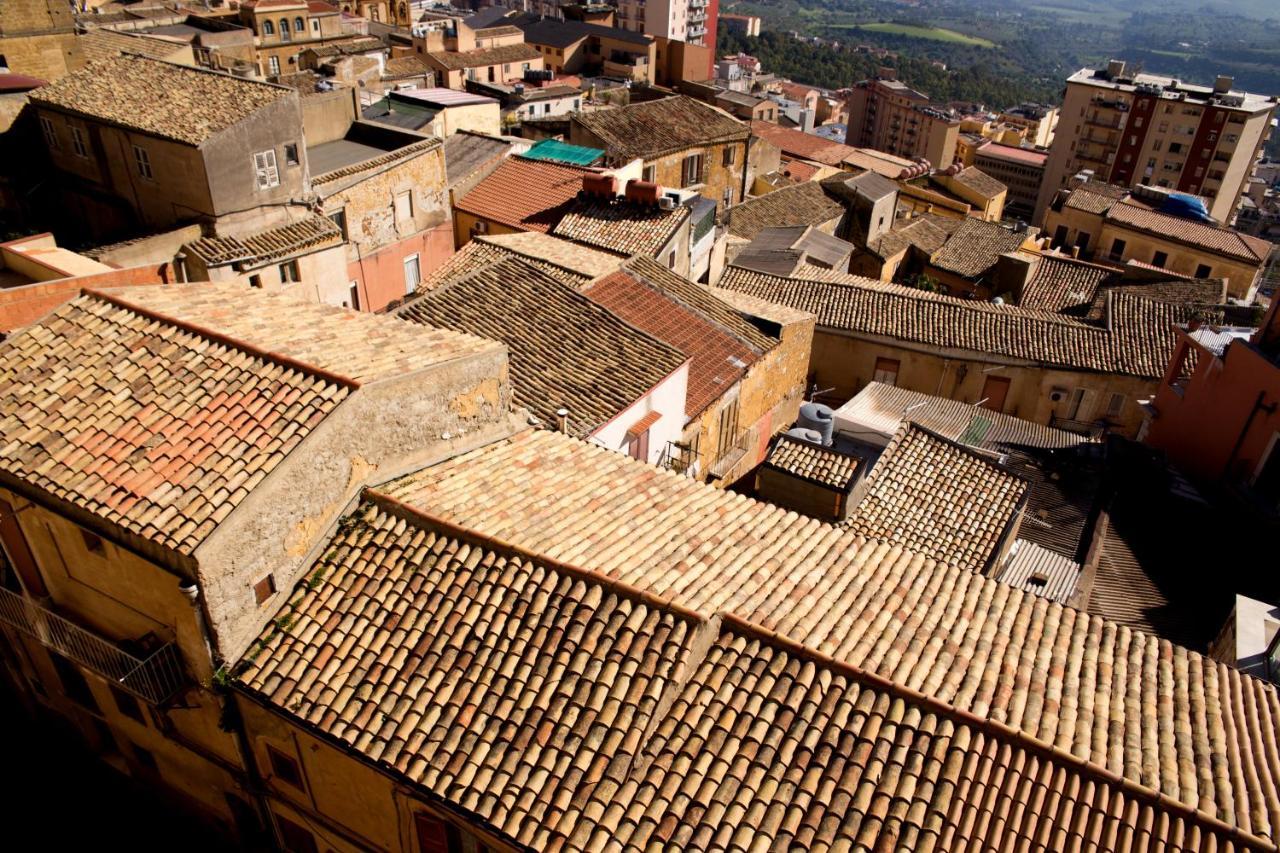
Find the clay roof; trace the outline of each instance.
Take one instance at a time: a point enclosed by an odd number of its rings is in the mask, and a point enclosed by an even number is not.
[[[1172,325],[1188,313],[1178,306],[1118,293],[1109,302],[1110,327],[1043,311],[956,298],[868,280],[860,284],[781,278],[730,266],[718,285],[816,314],[820,326],[949,348],[987,353],[1070,369],[1101,371],[1152,378],[1161,378],[1174,344]]]
[[[635,103],[623,107],[576,114],[572,120],[590,132],[607,146],[608,156],[616,162],[625,162],[636,158],[651,159],[684,149],[732,141],[746,141],[750,132],[748,127],[720,109],[685,96],[675,96],[657,100]]]
[[[857,149],[825,138],[793,129],[783,127],[773,122],[751,121],[751,133],[777,146],[785,155],[831,166],[838,166],[851,156],[856,155]]]
[[[974,451],[904,420],[868,475],[866,492],[843,525],[871,539],[894,542],[947,565],[984,572],[1019,514],[1027,492],[1027,483]]]
[[[1116,275],[1116,270],[1064,257],[1041,255],[1032,276],[1024,287],[1019,303],[1022,307],[1052,311],[1061,311],[1091,304],[1101,284]]]
[[[529,61],[541,57],[541,53],[534,45],[521,43],[472,50],[464,52],[434,52],[426,54],[429,58],[447,70],[459,70],[469,68]]]
[[[486,238],[474,240],[466,244],[420,283],[417,292],[422,293],[485,269],[497,261],[509,258],[515,258],[537,269],[544,274],[574,289],[579,289],[597,276],[585,274],[556,262],[547,261],[533,256],[526,248],[520,252],[500,243]],[[622,262],[618,256],[599,253],[613,262],[608,271],[616,268]],[[559,240],[539,232],[518,232],[522,234],[535,235],[553,240]],[[583,251],[597,251],[580,246]],[[498,235],[504,237],[513,235]]]
[[[186,44],[170,40],[150,37],[146,35],[102,29],[96,29],[76,37],[72,44],[73,49],[79,52],[86,61],[109,60],[121,54],[132,54],[159,60],[166,59],[187,48]]]
[[[1090,181],[1071,191],[1064,202],[1064,206],[1090,213],[1103,214],[1112,207],[1115,203],[1129,195],[1129,191],[1125,188],[1110,184]]]
[[[573,285],[579,287],[618,268],[622,260],[618,256],[547,234],[531,231],[500,235],[485,235],[476,238],[476,242],[484,243],[521,258],[545,271],[554,270],[554,277],[566,280],[570,276],[574,279]]]
[[[567,407],[573,433],[586,437],[647,394],[687,361],[685,354],[616,317],[604,307],[523,261],[506,257],[451,282],[439,284],[395,311],[398,317],[426,325],[461,330],[503,342],[509,347],[512,382],[516,403],[528,409],[546,425],[555,425],[555,411]]]
[[[416,55],[410,54],[389,59],[385,61],[382,75],[383,79],[393,79],[416,76],[432,73],[431,67],[420,57]]]
[[[930,257],[945,245],[949,235],[928,218],[917,217],[909,220],[895,222],[891,229],[869,243],[867,248],[879,257],[886,259],[894,257],[913,245]]]
[[[512,146],[507,140],[467,131],[458,131],[447,138],[443,144],[445,157],[447,181],[451,186],[472,175],[482,167],[497,159],[505,156]]]
[[[988,199],[992,199],[1007,191],[1006,185],[974,166],[970,166],[962,170],[952,177],[955,181]]]
[[[131,55],[88,63],[85,67],[31,93],[28,99],[38,106],[57,109],[196,146],[211,136],[245,120],[264,107],[285,98],[298,98],[295,90],[225,74]]]
[[[1275,781],[1280,775],[1280,697],[1274,687],[1186,649],[1035,596],[977,573],[702,484],[553,432],[530,431],[386,484],[387,494],[477,534],[647,590],[705,615],[725,610],[722,630],[748,630],[761,643],[797,656],[796,661],[747,659],[739,672],[713,652],[703,660],[652,735],[632,777],[620,763],[593,790],[592,820],[575,828],[571,849],[596,849],[607,833],[623,846],[658,839],[686,849],[727,848],[734,837],[808,846],[854,834],[859,843],[949,848],[980,835],[995,844],[1030,836],[1055,849],[1087,835],[1107,849],[1142,849],[1160,839],[1203,848],[1207,834],[1240,847],[1267,849],[1280,817]],[[876,687],[865,699],[845,706],[825,693],[843,672]],[[754,679],[797,672],[816,694],[759,692]],[[888,740],[879,749],[855,735],[864,719]],[[996,799],[1021,810],[1004,821],[984,819]],[[326,720],[340,720],[349,700],[337,697]],[[675,750],[674,732],[700,732]]]
[[[996,263],[1000,255],[1018,249],[1026,235],[1016,233],[998,224],[967,216],[958,228],[931,260],[933,266],[967,278],[974,278],[982,275]]]
[[[627,256],[638,254],[658,255],[675,236],[690,216],[689,208],[678,204],[668,211],[654,205],[644,205],[616,197],[607,200],[596,197],[579,199],[569,206],[551,232],[555,236],[576,241]]]
[[[253,267],[327,247],[341,245],[343,241],[341,230],[325,216],[312,215],[301,220],[242,237],[203,237],[185,245],[184,249],[201,258],[209,268],[239,263],[244,268]]]
[[[582,178],[592,170],[544,161],[528,160],[517,155],[505,159],[494,172],[485,178],[454,205],[456,209],[521,230],[548,232],[559,220],[568,205],[582,188]]]
[[[762,196],[749,199],[728,209],[728,230],[731,235],[752,240],[763,228],[797,225],[810,225],[819,226],[844,215],[845,207],[827,194],[819,183],[808,182],[775,190]]]
[[[679,350],[690,360],[685,410],[688,417],[694,417],[734,387],[759,355],[745,343],[689,307],[681,304],[641,278],[624,269],[607,276],[587,287],[583,293],[625,321]]]
[[[951,441],[985,450],[1001,451],[1008,445],[1053,449],[1070,448],[1088,442],[1083,436],[966,403],[913,391],[874,381],[869,383],[852,399],[839,408],[836,421],[847,420],[871,428],[884,435],[894,435],[904,421],[913,422]]]
[[[862,459],[804,440],[782,434],[764,464],[770,468],[843,491],[849,489],[863,464]]]
[[[1244,234],[1232,229],[1167,214],[1143,206],[1122,202],[1112,205],[1106,212],[1106,220],[1170,239],[1249,263],[1261,263],[1266,261],[1273,245],[1264,239]]]

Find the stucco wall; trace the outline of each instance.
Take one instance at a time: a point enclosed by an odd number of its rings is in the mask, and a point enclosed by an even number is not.
[[[654,411],[660,412],[661,418],[649,429],[648,457],[646,461],[653,465],[659,461],[669,441],[678,441],[684,428],[689,366],[687,361],[648,393],[592,434],[591,439],[594,443],[625,454],[627,450],[626,431],[644,416]],[[574,414],[571,410],[569,417],[571,431],[573,430]]]
[[[303,134],[303,117],[297,93],[293,92],[257,111],[252,117],[208,138],[201,147],[205,157],[206,178],[209,185],[215,214],[220,215],[261,205],[282,204],[302,198],[307,179],[307,162]],[[269,149],[275,150],[280,182],[275,188],[257,190],[254,154]],[[288,144],[297,145],[298,165],[288,165],[285,148]]]

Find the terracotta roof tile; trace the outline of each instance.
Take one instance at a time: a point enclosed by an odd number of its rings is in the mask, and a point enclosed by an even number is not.
[[[1267,261],[1273,244],[1263,239],[1241,233],[1233,229],[1175,216],[1126,202],[1121,202],[1111,206],[1104,217],[1109,221],[1171,239],[1249,263],[1261,263]]]
[[[749,135],[749,128],[722,110],[685,96],[675,96],[616,108],[576,114],[573,120],[606,144],[608,157],[613,161],[623,163],[637,158],[650,159],[685,149],[730,141],[745,141]]]
[[[438,63],[447,70],[457,70],[469,68],[529,61],[542,57],[541,53],[534,45],[519,43],[461,52],[435,52],[427,54],[431,60]]]
[[[482,218],[522,230],[549,232],[581,189],[583,174],[591,174],[592,170],[513,156],[504,160],[496,170],[455,203],[455,208]]]
[[[1021,307],[1059,312],[1092,304],[1096,293],[1103,282],[1117,275],[1115,270],[1065,257],[1041,255],[1032,276],[1024,287],[1019,303]]]
[[[323,248],[340,245],[344,242],[340,229],[327,217],[312,215],[300,220],[243,237],[204,237],[186,244],[185,249],[203,260],[208,267],[223,266],[241,262],[247,266],[257,266]]]
[[[764,464],[768,467],[788,474],[842,490],[848,490],[864,463],[859,457],[839,452],[821,445],[782,434]]]
[[[480,236],[465,245],[420,284],[418,292],[423,293],[483,269],[504,258],[514,258],[575,289],[580,289],[596,278],[618,268],[623,261],[620,257],[566,241],[540,232],[519,232],[515,234]]]
[[[952,177],[955,181],[988,199],[992,199],[1007,191],[1006,185],[976,167],[970,166],[962,170]]]
[[[627,256],[638,254],[658,255],[690,217],[689,209],[683,205],[676,205],[670,210],[664,210],[659,207],[638,204],[616,197],[610,200],[595,198],[580,199],[569,207],[551,232],[555,236],[583,243]]]
[[[784,127],[772,122],[752,121],[750,126],[752,134],[763,139],[779,148],[786,155],[830,166],[839,166],[856,153],[857,149],[819,136]]]
[[[72,43],[73,50],[77,51],[89,62],[111,59],[121,54],[132,54],[159,60],[168,59],[188,46],[182,43],[166,39],[150,37],[140,34],[103,29],[97,29],[78,36]]]
[[[604,307],[520,260],[506,257],[454,281],[438,285],[397,310],[397,316],[418,323],[470,332],[503,342],[509,347],[513,390],[518,404],[527,408],[546,425],[555,425],[555,411],[567,407],[573,433],[586,437],[641,398],[687,361],[684,353],[621,320]]]
[[[981,276],[994,266],[1000,255],[1017,249],[1025,239],[1025,235],[1019,234],[996,223],[988,222],[972,217],[966,217],[940,250],[932,257],[932,266],[969,278]]]
[[[29,94],[28,99],[37,106],[55,108],[192,145],[200,144],[211,136],[251,117],[257,111],[284,98],[298,98],[295,90],[220,73],[131,55],[123,55],[93,63]]]
[[[809,182],[775,190],[762,196],[749,199],[728,209],[728,230],[731,235],[751,240],[764,228],[798,225],[820,226],[845,215],[845,207],[827,194],[819,183]]]

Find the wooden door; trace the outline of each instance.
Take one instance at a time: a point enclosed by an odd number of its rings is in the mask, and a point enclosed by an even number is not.
[[[997,412],[1003,412],[1011,382],[1008,378],[996,376],[987,376],[984,385],[982,396],[984,407]]]

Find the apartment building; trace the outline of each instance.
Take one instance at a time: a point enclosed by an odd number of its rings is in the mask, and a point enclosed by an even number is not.
[[[1040,189],[1043,183],[1048,155],[1046,151],[1007,145],[998,142],[990,141],[978,145],[973,152],[972,165],[1006,186],[1005,212],[1007,216],[1020,218],[1029,222],[1033,216]]]
[[[253,31],[257,48],[259,73],[269,76],[292,73],[297,70],[299,54],[306,49],[345,40],[359,38],[360,34],[344,25],[341,11],[335,6],[321,0],[246,0],[239,6],[239,22]]]
[[[849,90],[847,144],[855,147],[870,148],[910,159],[924,158],[936,169],[946,169],[955,158],[960,122],[952,110],[930,104],[927,96],[897,80],[886,68],[878,77],[857,83]]]
[[[1122,61],[1113,60],[1104,69],[1082,69],[1068,78],[1064,101],[1034,217],[1039,223],[1055,193],[1077,172],[1090,169],[1099,179],[1122,186],[1153,185],[1205,197],[1211,216],[1222,222],[1231,224],[1271,129],[1278,98],[1237,91],[1230,76],[1219,76],[1212,86],[1193,85],[1177,79],[1142,73]]]
[[[1033,103],[1024,103],[998,113],[998,120],[1021,131],[1022,144],[1035,148],[1047,148],[1052,144],[1061,113],[1058,107]]]

